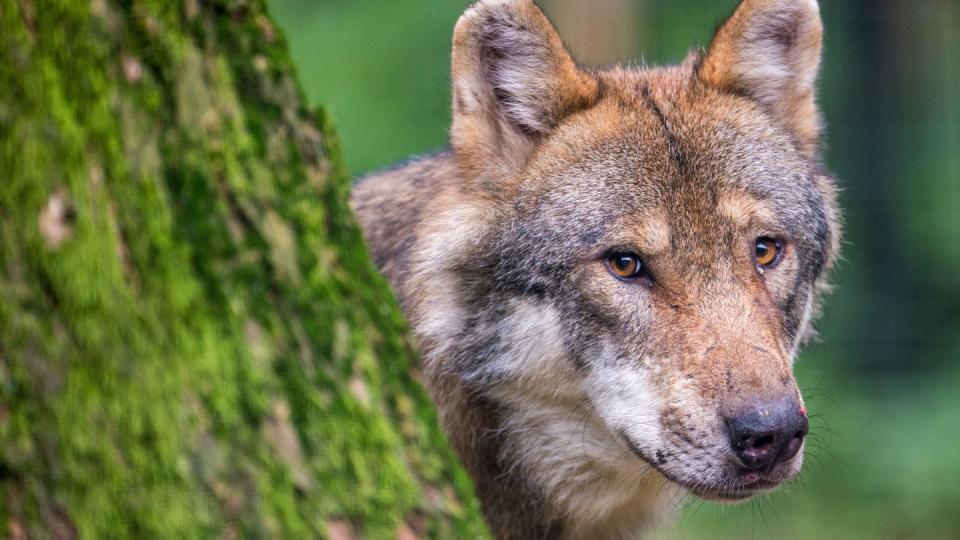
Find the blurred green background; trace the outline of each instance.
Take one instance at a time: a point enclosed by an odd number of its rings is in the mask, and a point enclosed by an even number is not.
[[[657,538],[960,538],[960,3],[956,0],[825,0],[821,2],[827,33],[821,102],[828,125],[827,163],[840,179],[847,226],[844,260],[832,279],[836,285],[819,326],[823,341],[806,348],[796,368],[814,418],[805,471],[799,480],[776,494],[737,507],[694,502]],[[444,145],[448,128],[449,42],[454,22],[467,3],[462,0],[272,0],[272,13],[284,27],[310,100],[330,107],[340,131],[350,170],[357,175]],[[560,29],[576,57],[584,64],[677,62],[690,47],[707,45],[714,29],[736,5],[737,0],[544,0],[540,3]]]

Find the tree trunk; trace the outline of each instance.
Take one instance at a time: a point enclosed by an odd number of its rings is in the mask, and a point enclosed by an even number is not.
[[[416,381],[404,325],[388,289],[371,267],[346,203],[348,185],[324,112],[307,108],[281,35],[265,12],[263,0],[0,0],[0,536],[19,538],[279,537],[466,538],[486,535],[469,482],[447,446],[428,398]]]

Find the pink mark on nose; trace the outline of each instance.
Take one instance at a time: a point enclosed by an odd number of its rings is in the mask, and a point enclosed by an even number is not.
[[[806,417],[808,416],[808,412],[806,407],[801,407],[800,412],[802,416]]]

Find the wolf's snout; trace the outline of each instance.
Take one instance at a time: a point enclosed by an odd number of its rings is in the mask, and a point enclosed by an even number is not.
[[[794,400],[778,400],[749,406],[728,419],[731,441],[733,449],[745,468],[749,470],[768,469],[773,466],[791,459],[800,451],[809,426],[805,411]]]

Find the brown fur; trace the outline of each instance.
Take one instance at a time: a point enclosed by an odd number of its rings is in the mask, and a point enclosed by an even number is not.
[[[695,53],[679,67],[588,71],[576,67],[542,12],[529,0],[485,0],[469,8],[454,34],[452,149],[368,177],[354,189],[353,204],[377,263],[395,289],[424,353],[428,384],[449,437],[471,473],[493,531],[501,538],[603,537],[630,538],[661,519],[673,490],[683,488],[708,498],[738,499],[775,486],[799,471],[800,457],[772,469],[756,487],[742,487],[731,465],[725,418],[746,405],[782,397],[803,404],[791,371],[794,355],[808,327],[825,272],[836,256],[839,236],[833,182],[823,171],[817,157],[818,124],[812,87],[819,60],[820,24],[813,0],[746,0],[719,32],[706,55]],[[648,283],[625,283],[614,278],[603,264],[604,255],[619,249],[639,253],[652,274]],[[761,273],[752,259],[752,242],[763,235],[784,239],[785,253],[779,266]],[[743,58],[754,47],[767,57],[768,67]],[[780,75],[758,83],[757,70]]]

